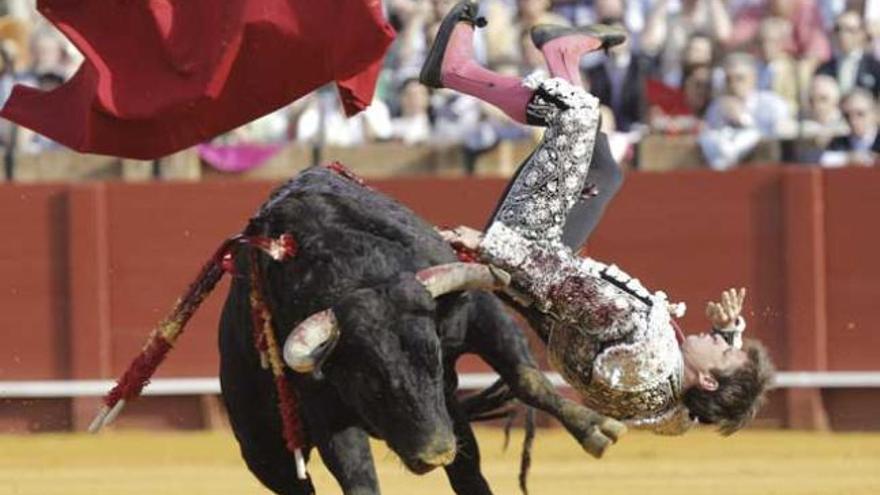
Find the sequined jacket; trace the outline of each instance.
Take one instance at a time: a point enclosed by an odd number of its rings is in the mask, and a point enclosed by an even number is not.
[[[665,434],[681,434],[693,424],[685,407],[681,404],[683,363],[670,313],[683,313],[683,305],[671,305],[663,292],[649,293],[640,282],[615,267],[575,255],[561,243],[529,240],[502,222],[495,222],[485,234],[480,250],[485,260],[510,272],[512,276],[512,290],[548,317],[544,321],[551,364],[582,396],[585,403],[598,412],[623,421],[631,426]]]
[[[599,101],[580,87],[558,78],[546,79],[535,78],[524,83],[535,91],[526,113],[547,125],[544,137],[535,152],[527,158],[505,195],[479,248],[484,260],[511,272],[514,298],[523,299],[543,313],[542,330],[547,338],[551,362],[569,383],[581,393],[586,403],[597,411],[635,426],[649,428],[662,433],[682,433],[691,423],[687,411],[681,404],[683,363],[670,318],[670,307],[663,293],[651,294],[638,282],[615,267],[576,256],[561,242],[562,232],[569,211],[581,198],[592,157],[599,125]]]

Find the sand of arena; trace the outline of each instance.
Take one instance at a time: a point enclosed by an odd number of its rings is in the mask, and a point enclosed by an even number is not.
[[[710,431],[699,431],[682,438],[665,438],[636,433],[629,434],[599,462],[585,454],[561,428],[539,430],[534,451],[530,484],[531,494],[772,495],[875,495],[880,494],[880,433],[825,434],[754,430],[723,439]],[[169,433],[165,432],[108,432],[95,436],[76,434],[0,435],[0,495],[124,495],[257,494],[268,493],[247,472],[230,432]],[[509,451],[502,452],[503,435],[498,429],[478,429],[483,455],[483,470],[497,494],[515,494],[522,431],[515,429]],[[384,494],[452,494],[441,470],[419,478],[405,471],[400,462],[379,442],[373,448]],[[338,487],[318,459],[309,466],[319,494],[339,494]]]

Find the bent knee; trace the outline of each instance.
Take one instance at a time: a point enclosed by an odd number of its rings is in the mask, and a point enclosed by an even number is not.
[[[588,181],[594,182],[602,193],[615,194],[621,187],[625,178],[624,172],[611,153],[607,136],[604,132],[600,132],[596,140],[595,149],[589,171]]]
[[[559,132],[570,136],[583,135],[590,133],[595,133],[599,123],[599,100],[581,87],[573,85],[567,81],[559,78],[552,78],[542,82],[537,90],[538,98],[555,107],[555,115],[549,116],[548,123],[549,127],[555,128]]]

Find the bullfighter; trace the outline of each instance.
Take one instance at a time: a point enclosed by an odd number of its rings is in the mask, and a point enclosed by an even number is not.
[[[540,25],[532,29],[532,41],[543,52],[552,78],[513,78],[486,70],[474,60],[472,42],[475,27],[486,22],[477,16],[477,4],[469,0],[458,3],[444,19],[421,73],[422,83],[433,88],[446,87],[491,103],[520,123],[547,127],[541,142],[520,167],[498,205],[485,233],[462,227],[443,232],[446,239],[472,252],[479,260],[508,271],[513,279],[506,293],[513,306],[523,313],[548,347],[551,363],[594,410],[634,427],[665,434],[681,434],[697,422],[717,425],[723,434],[734,433],[754,417],[772,380],[772,366],[764,347],[757,341],[740,339],[746,323],[740,315],[745,290],[726,290],[720,303],[710,303],[706,313],[716,331],[683,337],[672,318],[683,315],[684,305],[670,303],[663,291],[652,292],[618,267],[576,255],[621,182],[619,168],[611,156],[605,135],[599,131],[600,115],[598,99],[586,92],[580,83],[578,64],[581,55],[622,42],[625,34],[602,25],[580,28]]]

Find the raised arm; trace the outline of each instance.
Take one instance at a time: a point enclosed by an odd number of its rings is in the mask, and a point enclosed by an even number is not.
[[[712,32],[717,42],[724,46],[728,45],[732,36],[733,30],[733,25],[731,17],[723,0],[708,0],[709,14]]]
[[[668,29],[667,21],[669,0],[658,0],[647,20],[641,40],[641,45],[644,52],[650,55],[656,55],[660,50],[667,37]]]
[[[722,292],[720,302],[709,301],[706,308],[706,315],[712,326],[712,332],[721,335],[732,347],[742,348],[742,335],[747,324],[741,314],[746,293],[746,288],[735,289],[731,288]]]

